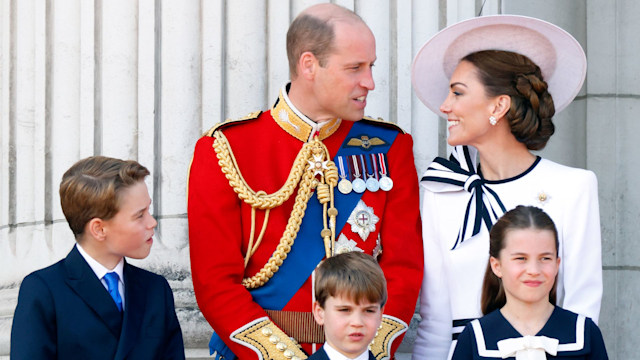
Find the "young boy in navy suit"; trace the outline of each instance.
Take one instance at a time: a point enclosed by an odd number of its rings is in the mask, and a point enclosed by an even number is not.
[[[369,348],[381,324],[383,311],[387,298],[386,280],[380,267],[372,256],[359,252],[348,252],[331,257],[323,261],[316,270],[315,277],[315,301],[313,307],[313,313],[317,323],[324,326],[325,344],[311,356],[308,360],[334,360],[341,359],[376,360]]]
[[[181,330],[176,316],[172,292],[165,278],[128,264],[124,257],[143,259],[149,254],[156,221],[149,212],[151,201],[144,179],[150,172],[137,162],[97,156],[81,160],[72,166],[63,176],[60,188],[61,207],[77,242],[66,258],[51,266],[31,273],[22,282],[12,325],[10,359],[141,359],[185,359]]]

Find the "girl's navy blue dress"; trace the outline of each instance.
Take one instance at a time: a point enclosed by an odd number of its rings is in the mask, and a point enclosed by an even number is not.
[[[543,336],[559,340],[556,357],[546,353],[547,359],[584,359],[607,360],[608,358],[601,332],[597,326],[591,319],[556,306],[548,321],[536,336]],[[498,309],[485,316],[468,324],[460,335],[453,355],[452,360],[475,359],[503,359],[497,346],[499,341],[512,338],[521,338],[522,336],[504,317]],[[514,356],[507,359],[515,359]]]

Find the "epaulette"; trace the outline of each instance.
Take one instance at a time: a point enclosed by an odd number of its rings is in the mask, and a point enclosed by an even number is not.
[[[217,123],[203,134],[203,136],[211,137],[215,131],[221,128],[237,124],[245,121],[257,119],[262,113],[262,111],[256,111],[251,113],[250,113],[244,117],[236,119],[227,119],[222,122]]]
[[[373,117],[364,116],[362,120],[360,121],[365,121],[377,124],[394,129],[398,131],[403,134],[407,133],[398,125],[397,124],[386,121],[380,117],[376,119],[372,118]]]

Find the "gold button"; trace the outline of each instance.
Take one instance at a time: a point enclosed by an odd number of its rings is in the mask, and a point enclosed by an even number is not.
[[[272,335],[272,331],[271,329],[267,327],[263,327],[261,330],[262,334],[266,336],[270,336]]]
[[[269,341],[273,344],[275,344],[279,342],[280,341],[279,337],[275,336],[277,335],[272,335],[271,337],[270,335]]]
[[[278,342],[276,345],[276,348],[281,351],[282,351],[286,350],[287,346],[286,344],[282,342]]]
[[[538,196],[539,201],[543,202],[547,200],[547,195],[544,193],[540,193]]]
[[[284,351],[283,355],[288,359],[292,359],[294,356],[295,355],[293,351],[289,349],[288,349]]]

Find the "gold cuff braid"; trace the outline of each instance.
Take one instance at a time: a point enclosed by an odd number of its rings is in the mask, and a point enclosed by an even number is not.
[[[307,359],[307,355],[300,349],[299,345],[267,318],[265,317],[244,328],[239,329],[230,335],[232,340],[246,346],[254,349],[262,355],[262,359],[275,360],[296,360]]]
[[[397,337],[406,331],[408,327],[407,327],[406,323],[401,320],[391,316],[383,315],[383,316],[380,328],[377,332],[375,337],[369,348],[372,353],[377,360],[388,359],[390,358],[392,342]]]

